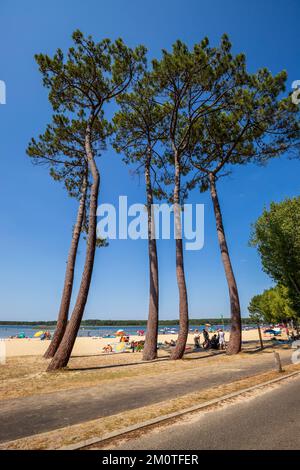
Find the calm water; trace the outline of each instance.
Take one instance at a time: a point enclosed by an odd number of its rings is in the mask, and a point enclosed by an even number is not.
[[[91,336],[96,336],[98,337],[106,335],[112,335],[119,329],[123,329],[129,335],[134,335],[138,330],[142,330],[146,331],[146,326],[93,326],[85,327],[79,329],[78,336],[84,337]],[[40,330],[49,330],[52,334],[54,331],[54,327],[49,327],[45,326],[33,328],[32,326],[21,325],[13,326],[0,325],[0,338],[5,338],[18,335],[20,333],[25,333],[25,337],[33,337],[36,332]],[[160,335],[164,329],[167,332],[171,330],[178,332],[178,325],[170,326],[166,327],[162,325],[159,327],[159,331]],[[204,329],[203,325],[199,326],[191,326],[191,331],[197,328],[200,330]],[[217,325],[212,328],[218,329],[222,327],[222,325]],[[225,326],[225,330],[229,328]]]

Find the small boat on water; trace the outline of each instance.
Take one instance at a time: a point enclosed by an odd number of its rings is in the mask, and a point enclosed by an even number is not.
[[[176,334],[179,332],[171,328],[165,327],[165,328],[158,330],[164,334]]]

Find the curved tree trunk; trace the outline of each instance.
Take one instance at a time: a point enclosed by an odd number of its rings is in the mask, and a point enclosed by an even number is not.
[[[96,245],[96,238],[98,194],[100,183],[100,176],[94,158],[93,152],[91,146],[91,132],[90,125],[87,125],[85,145],[88,162],[92,174],[93,182],[91,187],[90,198],[89,222],[85,263],[80,286],[75,305],[64,335],[62,340],[56,353],[49,365],[47,371],[56,370],[67,366],[78,332],[86,304],[90,286],[94,262]]]
[[[143,354],[143,360],[154,360],[157,356],[158,319],[159,313],[159,293],[158,270],[158,265],[157,250],[155,234],[155,226],[154,215],[152,210],[153,198],[150,170],[151,154],[149,150],[148,151],[145,169],[145,175],[147,198],[148,228],[148,242],[149,264],[149,274],[150,278],[149,293],[149,305],[147,329]]]
[[[175,151],[175,173],[174,196],[174,213],[175,227],[176,249],[176,272],[179,295],[179,332],[177,341],[174,349],[171,354],[171,359],[177,360],[182,358],[184,354],[188,335],[189,322],[188,311],[188,302],[186,285],[184,267],[183,247],[182,238],[181,212],[180,197],[180,165],[178,160],[178,156]]]
[[[210,187],[210,191],[214,209],[217,231],[222,260],[224,268],[229,291],[231,314],[231,325],[230,338],[227,350],[227,354],[237,354],[241,349],[241,315],[238,291],[236,282],[232,267],[228,248],[226,240],[225,233],[220,206],[216,189],[216,179],[214,174],[210,173],[209,175]]]
[[[74,274],[78,245],[82,228],[83,221],[86,201],[87,185],[87,179],[85,175],[82,187],[82,193],[79,204],[76,221],[73,232],[71,246],[69,251],[65,275],[64,286],[61,301],[60,308],[55,331],[51,342],[47,350],[44,355],[45,358],[52,358],[56,352],[62,339],[66,329],[68,320],[69,309],[73,286]]]

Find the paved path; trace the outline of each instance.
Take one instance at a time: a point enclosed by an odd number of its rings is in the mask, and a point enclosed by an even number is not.
[[[213,371],[213,363],[202,365],[201,359],[197,360],[199,367],[184,371],[138,377],[134,383],[132,378],[127,378],[116,381],[108,381],[93,387],[76,389],[15,399],[11,399],[0,402],[0,442],[3,442],[59,428],[137,408],[180,396],[214,386],[231,382],[247,376],[273,369],[274,360],[272,354],[266,354],[257,361],[255,355],[249,355],[249,358],[241,357],[231,363],[225,360],[223,364],[219,362],[217,368]],[[283,364],[290,363],[291,351],[281,351],[281,355]]]
[[[300,378],[297,377],[281,383],[277,389],[270,390],[249,400],[239,401],[233,405],[205,413],[199,414],[184,422],[162,428],[157,431],[150,431],[138,438],[129,440],[113,448],[135,450],[139,449],[148,450],[224,450],[280,450],[284,449],[295,450],[300,449]]]

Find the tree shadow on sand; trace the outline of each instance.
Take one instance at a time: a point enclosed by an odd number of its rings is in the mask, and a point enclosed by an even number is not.
[[[108,364],[91,366],[75,367],[69,366],[64,371],[68,372],[94,370],[99,370],[119,368],[124,367],[139,366],[161,362],[170,361],[170,355],[168,354],[160,357],[151,361],[145,361],[131,362],[115,364]],[[209,350],[209,352],[202,349],[198,351],[187,351],[184,356],[182,360],[199,360],[221,355],[226,353],[226,351],[219,351]],[[73,359],[82,358],[99,357],[103,357],[104,354],[98,354],[100,355],[86,356],[73,356]],[[204,353],[206,354],[201,354],[201,356],[194,356],[195,354]],[[109,353],[104,355],[112,357]],[[188,356],[193,355],[193,358]]]
[[[269,354],[270,353],[275,349],[284,350],[289,349],[286,344],[275,344],[269,340],[267,344],[265,342],[262,350],[260,346],[260,345],[257,344],[257,341],[248,341],[243,343],[244,344],[248,346],[250,346],[243,350],[243,353],[251,355],[254,354],[261,352],[259,353],[265,353]]]

